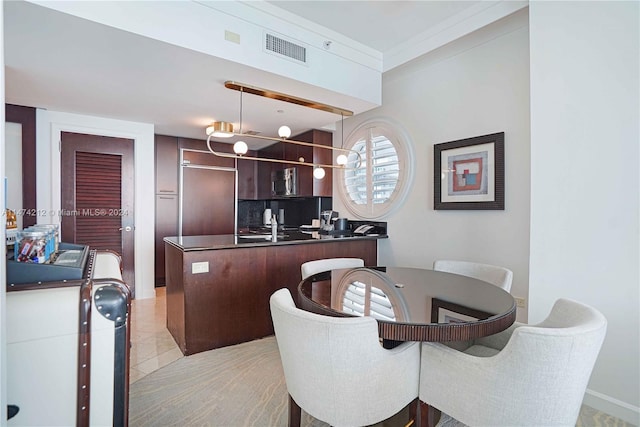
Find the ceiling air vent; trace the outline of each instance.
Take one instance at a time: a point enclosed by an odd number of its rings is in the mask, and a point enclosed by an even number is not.
[[[306,64],[306,49],[305,47],[291,42],[268,33],[265,33],[265,49],[269,52],[275,53]]]

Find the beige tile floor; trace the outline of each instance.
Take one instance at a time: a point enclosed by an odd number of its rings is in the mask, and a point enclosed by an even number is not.
[[[183,355],[166,327],[166,288],[160,286],[156,291],[156,298],[136,300],[132,300],[131,316],[130,382],[131,384],[152,372],[184,356]]]

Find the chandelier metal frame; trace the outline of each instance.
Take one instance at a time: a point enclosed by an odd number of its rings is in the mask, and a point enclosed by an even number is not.
[[[286,164],[300,165],[318,168],[331,168],[347,170],[359,169],[362,162],[362,157],[357,151],[340,147],[328,146],[290,139],[286,135],[278,138],[252,134],[242,133],[243,94],[247,92],[252,94],[282,101],[341,115],[342,127],[342,138],[344,142],[344,117],[353,115],[352,111],[301,98],[232,81],[226,81],[224,87],[240,91],[240,132],[233,132],[233,123],[216,121],[207,127],[207,137],[206,144],[209,151],[219,157],[250,160]],[[348,154],[355,154],[357,158],[357,166],[351,167],[346,167],[347,161],[342,164],[325,164],[295,160],[287,160],[275,159],[252,156],[247,156],[243,153],[227,153],[216,151],[211,147],[211,137],[227,138],[234,137],[252,138],[282,143],[286,143],[340,152],[348,158]]]

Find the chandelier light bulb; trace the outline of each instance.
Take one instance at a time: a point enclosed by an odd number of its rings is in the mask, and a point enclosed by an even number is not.
[[[284,125],[278,129],[278,135],[282,138],[289,138],[291,135],[291,130],[288,126]]]
[[[313,176],[317,179],[323,179],[325,175],[325,171],[324,169],[320,167],[316,167],[315,169],[314,167]]]
[[[228,138],[233,136],[233,124],[231,123],[221,121],[212,122],[205,130],[205,131],[208,136],[213,136],[221,138]]]
[[[235,153],[239,155],[243,155],[247,153],[248,149],[248,148],[247,144],[243,141],[238,141],[233,145],[233,149]]]
[[[291,128],[284,124],[277,128],[277,135],[260,136],[258,132],[248,131],[243,134],[243,95],[245,91],[268,98],[341,115],[342,123],[344,123],[344,116],[352,116],[353,112],[339,108],[268,90],[244,85],[231,81],[225,81],[225,88],[240,91],[239,129],[236,133],[233,123],[220,120],[208,122],[204,129],[207,135],[206,143],[208,151],[219,157],[234,159],[242,158],[242,159],[304,166],[312,168],[313,179],[321,180],[325,177],[327,168],[333,169],[354,170],[360,168],[363,161],[362,156],[356,150],[344,148],[344,124],[342,124],[342,146],[339,148],[309,141],[296,141]],[[312,147],[315,154],[315,147],[332,150],[327,159],[330,162],[319,161],[312,156],[307,159],[299,153],[308,153],[309,151],[289,147],[284,149],[287,159],[272,158],[268,156],[260,156],[260,151],[250,151],[247,142],[238,139],[246,139],[247,137],[265,140],[272,142],[296,144]],[[217,152],[212,146],[212,142],[216,145],[216,138],[231,138],[232,147],[228,147],[222,152]],[[284,114],[285,110],[281,109],[277,113]],[[300,152],[295,156],[290,157],[292,153]],[[282,116],[281,124],[287,120]],[[333,175],[329,175],[330,180]]]

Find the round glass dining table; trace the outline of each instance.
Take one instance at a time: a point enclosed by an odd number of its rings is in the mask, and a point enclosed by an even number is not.
[[[340,316],[371,316],[377,319],[380,337],[387,347],[402,341],[463,341],[500,332],[514,323],[516,315],[516,304],[514,298],[506,291],[488,282],[460,275],[425,269],[397,267],[361,267],[333,270],[316,274],[302,281],[298,287],[298,301],[300,308],[323,315]]]

